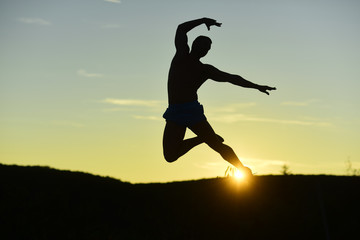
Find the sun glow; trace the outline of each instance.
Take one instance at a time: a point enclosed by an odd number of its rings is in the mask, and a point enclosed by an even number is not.
[[[245,175],[247,175],[245,171],[244,170],[240,170],[234,167],[230,166],[228,166],[225,172],[225,176],[230,177],[231,177],[235,180],[239,182],[242,181],[246,180],[247,176]]]
[[[244,172],[237,170],[234,172],[234,175],[235,179],[239,181],[244,179],[245,177],[245,176]]]

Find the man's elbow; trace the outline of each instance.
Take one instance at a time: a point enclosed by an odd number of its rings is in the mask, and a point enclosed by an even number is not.
[[[177,33],[186,33],[186,32],[184,24],[179,24],[181,25],[178,25],[177,29]]]
[[[239,80],[239,76],[237,75],[226,73],[222,78],[222,82],[228,82],[234,84],[236,84]]]
[[[241,76],[237,75],[233,75],[229,76],[227,83],[228,82],[235,85],[242,86],[243,86],[244,80]]]

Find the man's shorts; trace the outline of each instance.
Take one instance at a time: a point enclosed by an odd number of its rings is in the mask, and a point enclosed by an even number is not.
[[[182,126],[189,127],[195,125],[195,124],[200,122],[206,120],[206,118],[204,114],[204,109],[202,105],[197,101],[187,103],[179,104],[170,104],[169,106],[163,115],[163,116],[167,121],[171,121],[176,123]]]

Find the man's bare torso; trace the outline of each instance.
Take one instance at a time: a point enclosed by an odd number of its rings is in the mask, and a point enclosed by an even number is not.
[[[177,54],[173,58],[169,72],[168,81],[168,92],[169,104],[176,104],[190,102],[198,100],[197,91],[202,84],[208,79],[208,69],[207,65],[202,63],[197,59],[193,58],[190,54]]]

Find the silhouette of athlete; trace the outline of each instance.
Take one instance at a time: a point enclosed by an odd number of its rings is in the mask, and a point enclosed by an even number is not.
[[[205,117],[203,107],[198,101],[197,91],[200,87],[208,78],[218,82],[228,82],[241,87],[256,89],[264,93],[269,95],[268,91],[277,89],[272,87],[255,84],[237,75],[227,73],[219,70],[211,65],[202,63],[199,59],[206,55],[210,49],[212,41],[209,37],[204,36],[200,36],[195,39],[190,50],[188,44],[187,32],[204,23],[209,31],[211,26],[222,26],[216,20],[208,18],[202,18],[180,24],[177,29],[175,39],[176,53],[171,63],[168,78],[168,101],[169,105],[163,116],[166,120],[166,124],[163,137],[163,153],[167,162],[174,162],[194,147],[204,142],[211,148],[220,154],[222,158],[247,174],[252,175],[251,170],[243,165],[231,147],[223,143],[225,139],[217,135]],[[188,128],[197,135],[195,138],[184,139],[186,128]]]

